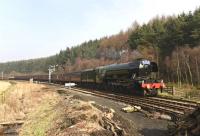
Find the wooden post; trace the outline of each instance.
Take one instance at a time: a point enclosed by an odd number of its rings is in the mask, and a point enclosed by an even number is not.
[[[3,81],[4,78],[4,73],[3,70],[1,74],[2,74],[1,77]]]
[[[172,85],[172,95],[175,95],[175,89]]]
[[[0,94],[1,98],[1,103],[0,104],[3,104],[3,94],[2,93]]]
[[[185,136],[188,136],[187,129],[185,131]]]

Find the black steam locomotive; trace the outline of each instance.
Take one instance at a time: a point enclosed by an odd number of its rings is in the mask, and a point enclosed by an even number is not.
[[[110,91],[120,93],[127,94],[131,94],[155,96],[157,95],[158,89],[162,89],[164,87],[164,83],[162,81],[160,82],[153,77],[154,74],[158,72],[158,69],[157,64],[146,59],[138,59],[128,63],[116,64],[109,65],[97,67],[93,69],[88,69],[86,70],[69,73],[61,74],[53,74],[51,80],[52,82],[57,83],[65,83],[72,82],[76,84],[81,87],[89,88],[93,88],[106,91]],[[33,80],[42,81],[48,81],[48,75],[31,75],[29,76],[18,76],[14,77],[14,79],[19,80],[28,80],[33,77]]]

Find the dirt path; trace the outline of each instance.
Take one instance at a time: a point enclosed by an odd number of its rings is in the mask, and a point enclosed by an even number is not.
[[[128,105],[107,99],[90,95],[88,95],[73,91],[70,90],[70,92],[75,93],[73,94],[79,95],[82,99],[94,101],[98,104],[101,105],[106,106],[106,107],[114,109],[118,115],[122,116],[123,117],[128,120],[131,120],[134,126],[138,131],[138,134],[146,136],[166,136],[168,131],[168,124],[171,124],[171,122],[165,120],[153,119],[152,119],[145,117],[145,115],[139,112],[129,113],[125,113],[121,111],[121,107],[122,108]]]
[[[120,116],[116,114],[114,110],[105,107],[97,104],[92,101],[84,99],[80,96],[72,93],[68,91],[62,89],[58,89],[57,91],[63,99],[60,102],[58,107],[62,107],[62,108],[64,112],[61,109],[60,113],[64,113],[60,117],[55,119],[54,121],[55,123],[48,132],[48,135],[57,135],[61,136],[64,135],[83,136],[81,135],[88,136],[138,136],[138,134],[132,123]],[[63,106],[66,107],[63,109]]]

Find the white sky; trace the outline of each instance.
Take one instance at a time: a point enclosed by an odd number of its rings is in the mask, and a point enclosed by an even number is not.
[[[115,34],[122,30],[126,30],[135,20],[140,23],[148,22],[149,20],[158,15],[177,15],[184,11],[185,12],[193,11],[200,6],[200,0],[83,0],[18,0],[0,0],[0,62],[42,57],[56,54],[62,49],[80,44],[85,41]]]

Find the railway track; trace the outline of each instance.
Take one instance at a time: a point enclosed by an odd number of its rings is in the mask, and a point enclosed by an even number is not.
[[[200,105],[200,104],[195,102],[186,100],[169,98],[159,97],[145,97],[133,96],[118,94],[113,94],[106,92],[99,91],[90,89],[86,89],[75,87],[70,89],[72,90],[83,93],[92,95],[109,99],[116,101],[125,103],[130,105],[134,105],[141,106],[143,110],[144,109],[148,111],[157,111],[163,113],[168,114],[175,120],[179,119],[181,116],[188,112],[190,112],[192,111]],[[54,84],[53,84],[51,85],[56,85]]]
[[[131,105],[135,105],[143,107],[141,108],[150,111],[156,111],[171,115],[173,119],[177,119],[186,113],[192,111],[196,108],[197,108],[199,104],[194,102],[192,102],[185,100],[181,100],[158,97],[141,97],[125,95],[109,94],[111,93],[96,91],[96,90],[77,88],[71,88],[71,90],[77,91],[83,93],[92,95],[109,99],[125,103]]]

